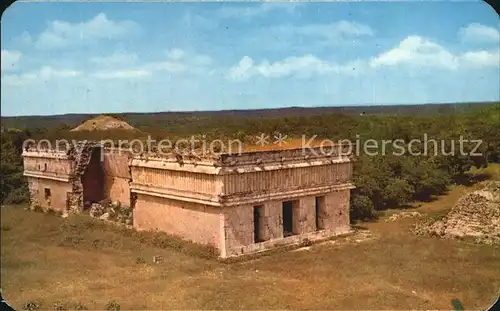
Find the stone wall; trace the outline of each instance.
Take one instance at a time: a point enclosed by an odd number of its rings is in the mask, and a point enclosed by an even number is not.
[[[130,206],[131,202],[130,201],[130,184],[129,186],[130,181],[129,179],[105,175],[104,186],[104,190],[105,196],[114,202],[118,201],[119,202],[124,205]]]
[[[165,169],[144,167],[132,167],[132,179],[134,183],[159,187],[167,189],[174,189],[178,191],[184,191],[195,192],[205,194],[216,194],[217,190],[216,175],[212,174],[208,174],[186,171],[169,170]]]
[[[282,207],[282,201],[271,201],[261,205],[260,219],[261,221],[260,227],[261,239],[264,240],[278,239],[283,238],[283,230]]]
[[[352,163],[346,158],[334,158],[316,155],[302,155],[300,150],[277,152],[222,156],[218,160],[204,159],[195,161],[187,159],[130,157],[128,153],[115,150],[106,150],[96,163],[90,161],[92,152],[97,146],[94,142],[72,146],[67,154],[32,154],[25,157],[25,174],[28,178],[33,204],[62,211],[80,212],[83,206],[83,190],[98,193],[92,182],[84,178],[85,188],[82,180],[92,163],[101,168],[104,180],[99,186],[102,196],[133,209],[133,226],[139,230],[159,230],[198,243],[213,246],[220,249],[222,258],[260,251],[277,246],[327,238],[333,235],[349,232],[349,199],[351,187]],[[45,196],[45,188],[50,189],[50,203]],[[286,204],[284,216],[283,212],[283,201],[292,202]]]
[[[24,170],[30,172],[38,172],[54,176],[55,177],[67,177],[71,173],[72,169],[72,162],[65,158],[31,157],[24,157]]]
[[[351,167],[352,163],[340,163],[333,165],[325,165],[280,169],[256,172],[249,172],[224,175],[224,194],[228,195],[235,194],[263,192],[273,192],[283,190],[301,189],[326,185],[348,183],[351,177]]]
[[[220,231],[221,227],[220,220],[220,209],[204,205],[172,200],[164,198],[141,194],[137,194],[133,215],[133,221],[134,227],[138,230],[146,230],[163,231],[176,236],[195,242],[220,248]]]
[[[249,245],[254,243],[253,214],[253,207],[248,205],[244,205],[240,206],[237,206],[225,208],[223,210],[224,245],[224,249],[221,255],[222,257],[239,255],[239,248],[243,246]]]
[[[318,217],[319,227],[316,226],[316,197],[311,195],[292,200],[292,223],[294,236],[284,237],[283,226],[283,201],[269,201],[257,206],[247,205],[223,207],[224,244],[221,250],[221,257],[229,257],[261,251],[278,246],[300,243],[308,240],[312,241],[324,239],[333,236],[350,232],[349,217],[349,189],[330,193],[319,197],[319,212]],[[259,235],[256,242],[254,227],[254,208],[259,209]]]
[[[30,205],[32,209],[37,205],[41,207],[45,210],[51,208],[63,212],[67,212],[67,197],[69,192],[71,192],[71,186],[69,183],[55,180],[35,178],[33,177],[27,177],[30,191]],[[45,189],[50,190],[50,198],[46,199],[45,195],[46,193]]]
[[[344,233],[349,231],[350,218],[349,217],[349,208],[350,190],[343,190],[341,191],[336,191],[328,194],[324,196],[324,203],[320,204],[319,213],[319,223],[321,228],[328,230],[333,230],[340,233]]]
[[[76,144],[77,145],[72,145],[68,151],[68,159],[73,161],[71,174],[69,176],[69,181],[71,185],[71,192],[68,198],[68,205],[70,213],[79,213],[83,210],[84,204],[84,190],[82,181],[82,177],[85,173],[90,162],[93,156],[98,158],[94,160],[99,163],[102,149],[97,142],[89,142],[83,141]],[[99,153],[94,151],[99,150]]]
[[[310,196],[304,197],[298,200],[294,201],[293,213],[294,227],[293,231],[297,234],[302,234],[316,231],[316,213],[315,209],[316,199],[314,196]]]
[[[131,176],[129,166],[130,153],[124,151],[122,152],[114,149],[106,150],[106,151],[103,157],[104,181],[104,190],[105,196],[115,203],[117,201],[124,205],[130,206],[130,186]]]

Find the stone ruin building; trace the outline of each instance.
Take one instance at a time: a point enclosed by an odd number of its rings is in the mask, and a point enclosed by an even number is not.
[[[280,246],[320,240],[349,232],[349,207],[350,189],[354,188],[351,182],[352,162],[348,156],[338,156],[337,147],[332,148],[333,155],[327,155],[316,149],[294,149],[216,155],[197,158],[176,154],[166,155],[152,154],[132,155],[130,151],[113,148],[104,148],[96,144],[86,144],[79,146],[73,146],[67,151],[38,150],[28,149],[23,152],[24,174],[28,181],[32,205],[46,209],[50,208],[69,214],[82,212],[88,202],[95,203],[107,198],[133,208],[133,227],[138,230],[148,230],[163,231],[175,236],[198,243],[212,246],[218,249],[222,258],[254,253]]]

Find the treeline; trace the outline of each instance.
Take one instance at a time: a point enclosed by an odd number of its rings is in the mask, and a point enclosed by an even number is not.
[[[22,171],[19,142],[21,138],[31,137],[37,139],[82,139],[93,140],[112,139],[116,141],[123,139],[136,139],[145,140],[149,136],[157,141],[167,138],[173,141],[193,135],[203,136],[208,141],[215,139],[239,139],[246,143],[255,142],[255,136],[261,133],[273,134],[278,133],[286,134],[289,138],[314,137],[335,140],[348,139],[361,145],[371,139],[379,143],[378,154],[369,155],[361,148],[361,153],[356,159],[353,179],[356,186],[352,193],[351,214],[354,219],[373,218],[378,210],[404,205],[413,200],[427,200],[446,191],[449,185],[466,180],[469,168],[486,166],[490,162],[500,162],[500,103],[459,112],[409,116],[391,115],[348,115],[340,113],[333,113],[313,115],[299,115],[266,117],[261,115],[249,117],[225,115],[221,116],[191,114],[187,113],[181,114],[174,120],[165,120],[153,114],[149,119],[145,117],[129,119],[125,117],[120,117],[140,131],[70,132],[68,125],[59,125],[49,128],[18,131],[8,131],[7,135],[2,135],[2,201],[8,199],[14,189],[26,189],[19,186],[23,184],[19,177]],[[385,154],[382,154],[381,141],[397,141],[408,148],[403,152],[393,143],[384,144]],[[470,142],[459,145],[460,140],[483,140],[482,144],[476,149],[477,143]],[[414,139],[422,141],[426,139],[431,142],[427,145],[420,143],[409,143]],[[4,164],[9,168],[4,175]],[[471,155],[472,150],[481,155]]]

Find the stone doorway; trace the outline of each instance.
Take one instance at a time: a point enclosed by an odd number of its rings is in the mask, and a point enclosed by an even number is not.
[[[293,220],[294,222],[293,212],[293,208],[294,206],[293,201],[286,201],[282,203],[283,231],[283,236],[285,237],[289,236],[294,235],[294,227]]]
[[[83,196],[84,209],[89,207],[93,203],[99,202],[105,198],[104,191],[104,171],[103,166],[101,160],[101,155],[102,149],[99,147],[97,147],[92,149],[89,162],[82,176]]]

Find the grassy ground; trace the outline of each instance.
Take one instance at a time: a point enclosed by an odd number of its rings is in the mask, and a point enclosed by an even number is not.
[[[461,241],[443,240],[415,236],[409,231],[416,219],[404,219],[394,222],[377,221],[357,225],[372,232],[373,238],[359,241],[351,237],[315,245],[300,251],[290,251],[241,262],[226,264],[210,258],[207,250],[190,247],[184,248],[172,240],[139,234],[84,217],[59,218],[55,216],[26,211],[20,207],[5,207],[1,209],[2,222],[1,240],[2,276],[1,282],[4,298],[18,310],[29,301],[35,302],[43,309],[52,309],[57,301],[60,307],[75,308],[84,306],[90,309],[103,309],[113,300],[124,309],[380,309],[453,309],[452,300],[457,298],[466,309],[478,309],[488,306],[500,290],[500,248],[472,244]],[[474,188],[459,186],[435,201],[419,205],[415,210],[433,215],[449,209],[460,196]],[[487,168],[489,173],[500,180],[500,166]],[[163,256],[163,262],[157,265],[152,262],[152,256]]]

